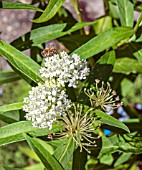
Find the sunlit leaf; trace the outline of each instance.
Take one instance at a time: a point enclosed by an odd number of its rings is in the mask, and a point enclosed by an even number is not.
[[[49,130],[45,128],[43,129],[33,127],[31,121],[19,121],[21,122],[17,122],[9,125],[4,126],[0,128],[0,145],[5,145],[11,143],[18,142],[16,141],[21,141],[25,140],[24,135],[23,137],[23,133],[27,133],[33,136],[43,136],[47,135],[46,136],[51,133],[54,133],[61,130],[63,128],[59,126],[56,126],[58,125],[52,127],[52,130],[48,131]]]
[[[61,170],[63,170],[62,166],[61,166],[57,160],[47,151],[47,149],[42,146],[36,139],[32,138],[25,134],[24,135],[24,136],[30,146],[35,152],[41,160],[45,167],[50,170],[58,170],[56,169]]]
[[[134,17],[134,8],[133,3],[129,0],[117,0],[118,7],[119,13],[121,24],[123,26],[128,26],[133,27]]]
[[[105,31],[101,33],[97,36],[93,38],[86,43],[84,44],[73,52],[73,53],[77,53],[82,59],[86,59],[103,51],[111,47],[116,44],[122,40],[123,40],[129,37],[134,33],[132,29],[128,27],[117,27],[109,30]]]
[[[137,60],[130,58],[118,58],[115,63],[114,67],[113,72],[118,73],[122,73],[128,75],[131,73],[142,73],[142,64],[140,64]]]
[[[2,1],[4,2],[0,2],[0,7],[4,9],[24,9],[37,11],[42,12],[43,10],[39,8],[32,5],[19,2],[6,2]]]
[[[118,166],[129,160],[132,155],[132,153],[123,153],[116,161],[114,165],[114,167]]]
[[[75,143],[73,139],[71,137],[68,142],[64,144],[60,145],[62,146],[57,147],[57,148],[54,153],[54,157],[58,160],[59,160],[60,164],[62,165],[65,170],[66,168],[66,167],[70,160],[73,155],[73,153],[75,149]]]
[[[11,45],[22,51],[32,47],[32,46],[36,46],[40,44],[44,43],[57,38],[62,37],[65,35],[69,34],[82,28],[85,26],[93,24],[95,22],[86,22],[82,23],[78,23],[76,24],[68,30],[66,31],[64,31],[64,29],[66,25],[66,23],[58,24],[54,24],[38,28],[33,30],[29,33],[28,33],[17,39],[12,42]]]
[[[65,0],[52,0],[51,2],[50,0],[45,10],[42,15],[38,18],[32,21],[38,23],[49,21],[48,20],[50,19],[55,16],[55,15],[58,11],[61,6],[63,5],[64,1]]]
[[[126,132],[130,132],[127,126],[126,125],[115,118],[99,110],[95,110],[94,112],[96,113],[97,117],[99,117],[101,122],[102,122],[111,126],[117,127],[126,131]]]
[[[36,62],[35,62],[27,56],[16,49],[10,45],[1,40],[0,43],[0,55],[4,56],[13,66],[23,74],[32,80],[37,83],[42,81],[42,80],[39,74],[38,75],[40,67]]]
[[[15,72],[11,71],[4,71],[0,72],[0,84],[9,83],[20,79],[20,78]]]
[[[22,109],[23,103],[24,102],[18,102],[20,103],[15,103],[7,105],[0,106],[0,113],[3,113],[9,111],[18,110]]]

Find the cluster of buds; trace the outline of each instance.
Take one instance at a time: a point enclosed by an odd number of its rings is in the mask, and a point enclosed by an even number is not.
[[[107,85],[105,89],[103,80],[100,84],[100,80],[96,79],[95,82],[95,86],[91,87],[90,89],[86,89],[85,87],[84,91],[85,93],[89,98],[91,105],[91,107],[96,109],[100,109],[106,112],[110,112],[110,111],[119,107],[123,105],[122,104],[124,103],[120,102],[119,96],[117,96],[115,91],[111,89],[110,83],[108,82],[107,81]],[[101,84],[101,87],[98,86]]]

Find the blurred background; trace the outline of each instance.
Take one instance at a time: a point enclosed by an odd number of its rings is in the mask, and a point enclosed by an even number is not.
[[[15,39],[28,32],[31,30],[32,24],[31,20],[34,18],[35,12],[27,10],[8,10],[0,9],[0,38],[8,43],[11,43]],[[22,168],[26,166],[32,165],[36,162],[39,161],[37,157],[31,149],[27,145],[25,142],[20,142],[15,144],[0,147],[0,170],[3,170],[2,164],[10,165],[8,166],[13,167],[17,167]],[[12,83],[0,85],[0,105],[8,104],[16,102],[23,101],[23,97],[27,96],[27,91],[31,88],[24,80],[17,80]],[[133,109],[134,109],[140,114],[142,114],[142,77],[140,74],[133,83],[129,81],[130,82],[122,82],[127,84],[126,90],[124,91],[125,95],[124,102],[129,103]],[[104,9],[104,4],[103,0],[80,0],[79,3],[83,13],[83,21],[92,21],[99,17],[103,16],[105,14]],[[129,119],[129,115],[122,108],[118,108],[120,109],[116,112],[120,115],[117,117],[121,120],[125,120]],[[4,58],[0,57],[0,71],[10,69],[9,65]],[[76,20],[77,16],[75,14],[74,9],[70,1],[66,0],[64,5],[73,15]],[[13,121],[12,118],[10,119],[10,115],[11,115],[15,114],[15,119],[18,119],[15,113],[9,112],[11,113],[7,113],[9,116],[9,119],[7,119],[7,122],[0,121],[0,126]],[[8,0],[11,2],[20,2],[30,4],[33,0]],[[30,56],[29,49],[23,52]],[[135,21],[137,18],[139,14],[135,13]],[[108,135],[112,132],[106,131],[105,133]],[[113,114],[115,113],[110,113]],[[1,119],[2,121],[2,116]],[[28,166],[27,169],[28,170]]]

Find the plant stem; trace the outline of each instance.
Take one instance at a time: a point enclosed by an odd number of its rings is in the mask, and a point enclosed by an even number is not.
[[[82,13],[79,7],[79,5],[78,0],[72,0],[72,3],[77,14],[78,18],[78,22],[81,23],[83,22],[82,15]],[[83,27],[80,31],[81,34],[84,34],[84,30]]]
[[[105,15],[109,15],[109,4],[108,0],[104,0],[104,3]]]
[[[142,11],[141,13],[134,28],[134,32],[138,32],[137,31],[139,27],[140,22],[141,24],[142,18]]]
[[[77,14],[78,18],[78,22],[81,23],[83,22],[82,15],[82,13],[79,7],[79,5],[78,0],[72,0],[72,3]],[[95,64],[93,57],[89,58],[88,60],[90,64],[91,69],[93,69],[93,68]],[[83,35],[84,35],[84,29],[82,29],[84,28],[80,29],[80,34]]]
[[[142,21],[142,11],[141,13],[134,28],[133,31],[134,29],[134,33],[136,33],[138,29],[140,24]],[[121,46],[129,41],[129,38],[126,39],[117,44],[117,47]]]

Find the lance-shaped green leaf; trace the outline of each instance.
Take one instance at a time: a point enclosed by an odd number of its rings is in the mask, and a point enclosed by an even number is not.
[[[129,27],[117,27],[109,30],[105,31],[101,33],[97,36],[93,38],[86,43],[84,44],[73,52],[73,53],[77,53],[82,59],[86,59],[103,51],[111,47],[121,41],[129,37],[134,34],[134,31]]]
[[[2,1],[4,2],[0,2],[0,8],[7,9],[23,9],[32,10],[36,11],[43,12],[43,10],[39,8],[29,4],[26,4],[18,2],[6,2]]]
[[[108,137],[104,136],[102,136],[102,147],[100,153],[99,152],[98,158],[100,158],[106,155],[106,154],[110,154],[118,150],[119,147],[118,146],[113,144]]]
[[[54,157],[58,160],[63,167],[65,169],[73,155],[73,153],[75,149],[75,143],[73,139],[71,137],[68,142],[64,144],[60,145],[62,146],[57,147],[57,148],[54,153]]]
[[[100,118],[100,121],[108,125],[112,126],[117,127],[124,130],[128,132],[130,132],[127,126],[126,125],[115,118],[111,116],[110,116],[103,112],[99,110],[97,110],[93,111],[97,114],[95,115]]]
[[[66,23],[60,24],[54,24],[42,27],[35,29],[19,38],[15,40],[11,43],[11,45],[22,51],[31,48],[32,46],[36,46],[38,45],[46,42],[63,36],[71,33],[72,32],[79,30],[79,29],[84,27],[84,26],[93,24],[95,22],[85,22],[83,23],[78,23],[76,24],[68,30],[67,31],[63,31],[66,25]]]
[[[11,71],[4,71],[0,72],[0,84],[9,83],[20,79],[20,78],[15,72]]]
[[[33,136],[43,136],[47,135],[46,136],[51,133],[54,133],[58,131],[62,130],[62,127],[56,125],[52,127],[52,130],[48,131],[47,128],[43,129],[33,127],[31,121],[19,121],[21,122],[17,122],[9,125],[4,126],[0,128],[0,145],[5,145],[11,143],[18,142],[16,141],[21,141],[25,140],[24,135],[23,137],[23,133],[28,133]]]
[[[100,158],[100,163],[108,165],[111,165],[114,159],[112,155],[110,154],[105,153],[107,154],[103,156]]]
[[[64,2],[64,0],[52,0],[51,2],[50,0],[45,10],[42,15],[38,18],[34,20],[33,21],[33,22],[40,23],[45,22],[49,20],[53,17],[55,16],[55,15],[63,4]]]
[[[42,81],[42,80],[39,75],[39,72],[40,66],[35,62],[27,56],[16,49],[10,45],[4,42],[5,41],[0,41],[0,55],[4,56],[13,66],[23,74],[32,80],[37,83]]]
[[[87,161],[87,153],[84,149],[81,153],[80,150],[80,148],[77,148],[74,153],[73,157],[73,161],[72,170],[76,169],[79,170],[84,170],[85,165]]]
[[[3,165],[5,166],[3,166],[4,170],[21,170],[21,168],[14,168],[7,166]]]
[[[132,89],[134,84],[133,85],[133,81],[132,83],[129,79],[125,78],[121,81],[121,95],[124,97],[126,97]]]
[[[44,165],[48,170],[63,170],[63,169],[59,162],[45,149],[46,148],[42,146],[36,139],[32,138],[25,134],[24,135],[24,136],[30,146],[35,152],[38,156]]]
[[[47,26],[41,27],[31,31],[30,36],[30,41],[31,39],[33,43],[32,46],[37,46],[35,45],[41,44],[50,40],[57,38],[61,36],[63,36],[63,32],[62,32],[66,25],[66,23],[62,24],[55,24]]]
[[[123,153],[116,161],[114,165],[114,167],[118,166],[129,160],[132,155],[132,153]]]
[[[122,73],[128,75],[131,73],[142,73],[142,64],[140,64],[137,60],[130,58],[118,58],[115,63],[114,67],[113,72],[118,73]]]
[[[131,133],[129,134],[120,135],[116,134],[118,135],[113,135],[109,137],[103,136],[102,139],[101,151],[100,152],[98,158],[100,158],[106,155],[110,155],[111,154],[119,151],[125,153],[129,153],[129,155],[131,151],[131,153],[135,153],[137,154],[142,153],[141,144],[141,137],[138,137],[134,135]],[[126,159],[123,157],[125,159],[122,159],[118,161],[122,161]],[[97,150],[98,148],[99,147],[95,148],[93,148]],[[126,157],[128,156],[127,154]]]
[[[128,26],[133,27],[134,17],[134,6],[132,2],[129,1],[131,0],[118,0],[116,1],[118,5],[119,14],[122,27],[123,26]]]
[[[19,112],[18,110],[14,110],[16,111],[11,111],[3,113],[0,113],[0,120],[1,120],[6,123],[10,124],[11,123],[18,122],[20,117]]]
[[[18,102],[20,103],[15,103],[7,105],[0,106],[0,113],[3,113],[9,111],[18,110],[22,109],[23,103],[24,102]]]
[[[112,18],[109,16],[104,16],[106,17],[102,17],[100,18],[95,20],[93,26],[93,28],[96,34],[98,34],[105,31],[106,30],[112,28]]]

